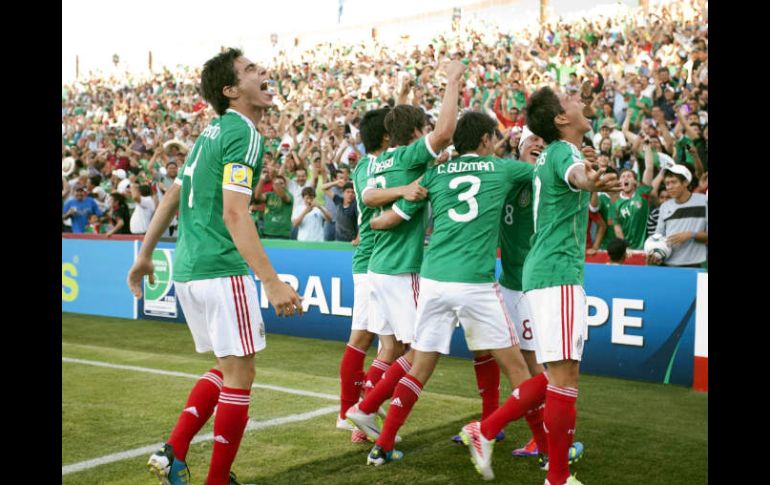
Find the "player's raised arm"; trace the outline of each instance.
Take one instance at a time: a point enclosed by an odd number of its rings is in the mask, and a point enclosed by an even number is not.
[[[447,77],[447,84],[435,129],[428,136],[428,143],[434,154],[442,150],[451,144],[457,121],[458,104],[459,92],[462,80],[466,67],[462,62],[454,60],[450,62],[444,67]]]

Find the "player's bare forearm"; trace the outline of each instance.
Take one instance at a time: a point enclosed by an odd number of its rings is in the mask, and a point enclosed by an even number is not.
[[[403,220],[395,211],[391,210],[387,210],[378,216],[374,217],[370,220],[370,227],[375,230],[386,230],[396,226],[402,222]]]
[[[459,78],[450,77],[447,84],[437,122],[434,131],[429,134],[428,141],[432,150],[436,153],[451,144],[457,121],[457,109],[460,86]]]
[[[362,195],[363,202],[368,207],[373,208],[377,208],[395,201],[402,197],[403,191],[403,186],[398,187],[384,188],[373,188],[365,191]]]
[[[257,233],[256,226],[250,216],[248,210],[250,196],[229,190],[223,190],[223,215],[225,224],[239,253],[261,281],[265,282],[277,279],[277,275],[268,258]]]
[[[144,237],[142,245],[138,256],[142,258],[150,259],[153,251],[162,235],[166,230],[175,216],[179,206],[181,190],[181,186],[175,183],[168,190],[154,214]]]

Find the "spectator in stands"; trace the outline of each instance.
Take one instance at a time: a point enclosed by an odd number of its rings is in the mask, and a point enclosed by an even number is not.
[[[150,186],[146,185],[141,185],[135,182],[130,185],[131,197],[136,205],[130,219],[130,230],[132,234],[145,234],[149,225],[150,221],[157,205],[156,197],[152,193]]]
[[[87,190],[85,185],[79,183],[74,186],[74,197],[66,201],[63,207],[63,211],[62,220],[71,219],[71,229],[72,233],[84,233],[90,216],[94,214],[101,216],[102,212],[94,200],[94,199],[86,196]]]
[[[298,228],[297,237],[298,241],[324,241],[323,220],[331,221],[331,216],[330,212],[316,201],[316,190],[312,187],[307,187],[302,190],[302,195],[304,206],[303,210],[295,217],[291,218],[293,226]]]
[[[272,192],[263,193],[263,186],[269,176],[267,172],[263,171],[259,181],[254,192],[254,199],[258,202],[264,202],[266,207],[264,215],[264,234],[266,238],[290,239],[292,228],[292,218],[293,196],[286,188],[286,178],[282,175],[276,175],[272,182]]]
[[[662,263],[667,266],[686,267],[701,267],[707,260],[708,226],[708,202],[705,195],[690,192],[689,185],[692,181],[692,174],[685,166],[677,164],[667,169],[664,178],[666,188],[671,198],[661,205],[656,233],[665,236],[672,248],[671,254]],[[655,264],[662,262],[651,253],[648,257],[648,263]]]
[[[609,243],[607,249],[608,255],[610,260],[607,264],[619,265],[623,264],[626,258],[628,245],[627,241],[623,239],[615,239]]]
[[[327,188],[326,195],[331,197],[332,203],[336,209],[337,222],[335,226],[335,240],[350,242],[357,238],[358,232],[358,212],[355,200],[355,190],[352,182],[347,181],[342,184],[341,190],[342,196]],[[343,179],[338,179],[337,184]]]
[[[107,215],[107,221],[111,227],[106,234],[108,238],[115,234],[130,234],[130,212],[126,203],[124,196],[119,193],[115,192],[110,195],[110,209]]]

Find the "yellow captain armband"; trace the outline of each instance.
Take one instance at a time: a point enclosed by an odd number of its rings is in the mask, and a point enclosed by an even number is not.
[[[253,178],[253,169],[247,165],[239,163],[229,163],[224,166],[224,173],[222,182],[223,186],[239,186],[251,190]]]

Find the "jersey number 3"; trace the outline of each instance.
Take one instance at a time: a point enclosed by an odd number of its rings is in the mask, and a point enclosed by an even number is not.
[[[478,216],[478,202],[474,196],[479,192],[481,180],[477,177],[472,175],[465,175],[453,178],[449,183],[449,189],[456,189],[460,184],[465,183],[471,184],[469,189],[458,194],[459,201],[467,203],[469,207],[469,211],[462,214],[459,213],[453,208],[448,211],[449,218],[457,222],[468,222],[474,219]]]

